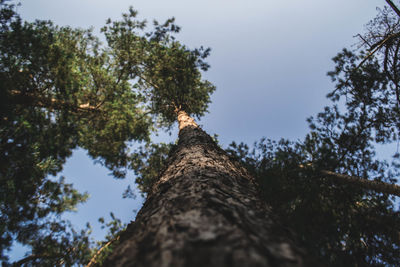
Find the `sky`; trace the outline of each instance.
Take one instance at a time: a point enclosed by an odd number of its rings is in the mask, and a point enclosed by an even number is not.
[[[84,28],[93,27],[97,35],[107,18],[117,19],[132,6],[139,11],[139,18],[163,20],[173,16],[182,29],[177,39],[192,48],[201,46],[211,47],[212,51],[208,61],[212,68],[203,76],[217,86],[217,90],[213,95],[208,114],[203,117],[199,123],[211,135],[218,134],[220,143],[225,147],[233,141],[251,144],[263,137],[274,139],[287,138],[293,140],[302,139],[309,130],[305,119],[319,112],[329,101],[324,97],[334,87],[326,73],[334,68],[331,58],[345,47],[350,47],[356,43],[355,35],[363,31],[365,24],[377,14],[376,7],[384,7],[385,0],[288,0],[284,1],[260,0],[205,0],[201,1],[181,0],[107,0],[22,0],[18,11],[24,19],[31,21],[38,19],[51,20],[58,25]],[[140,196],[135,199],[122,199],[122,193],[128,184],[133,184],[134,178],[132,173],[124,180],[117,180],[108,175],[109,171],[91,160],[84,150],[78,149],[67,162],[61,174],[80,191],[87,191],[91,196],[87,203],[80,206],[76,213],[67,214],[74,224],[81,228],[88,221],[93,225],[95,238],[101,239],[104,234],[97,222],[98,217],[107,217],[111,210],[126,223],[133,219],[143,200]],[[177,136],[176,127],[171,137],[162,133],[156,140],[165,141],[174,140]],[[16,258],[22,249],[13,252]]]

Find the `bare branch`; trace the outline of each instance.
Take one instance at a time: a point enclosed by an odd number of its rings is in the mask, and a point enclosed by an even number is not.
[[[371,48],[374,47],[374,49],[370,51],[367,55],[352,71],[356,71],[357,70],[372,56],[384,45],[387,41],[400,36],[400,33],[397,33],[389,35],[383,40],[378,42],[371,46]],[[348,84],[349,79],[350,81],[350,76],[345,82],[345,84]]]
[[[400,11],[394,4],[391,0],[385,0],[390,7],[396,12],[396,13],[400,18]]]
[[[113,239],[108,242],[97,251],[95,255],[91,258],[90,262],[86,265],[86,267],[90,267],[92,266],[96,263],[96,259],[105,248],[106,248],[114,242],[118,240],[119,240],[120,236],[118,235],[117,237]]]
[[[54,255],[46,254],[32,254],[18,261],[13,263],[12,265],[13,267],[17,267],[21,266],[26,263],[37,259],[48,259],[62,257],[62,254],[52,254]]]
[[[390,194],[395,195],[400,197],[400,186],[397,185],[379,181],[376,181],[364,179],[360,177],[346,175],[324,170],[320,173],[327,175],[332,178],[333,178],[337,181],[356,185],[369,190],[373,190],[382,193]]]

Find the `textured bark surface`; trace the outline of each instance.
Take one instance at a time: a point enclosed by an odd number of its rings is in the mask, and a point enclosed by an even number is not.
[[[198,126],[193,118],[192,118],[184,111],[179,111],[177,117],[179,126],[179,130],[181,130],[186,127],[189,126],[198,127]]]
[[[210,136],[196,126],[188,125],[180,131],[178,147],[169,160],[169,165],[153,188],[136,219],[121,236],[120,243],[107,260],[104,266],[188,266],[192,267],[199,266],[305,266],[305,256],[292,242],[289,231],[284,229],[273,217],[271,210],[261,199],[253,180],[239,164],[231,161],[225,152],[214,143]]]

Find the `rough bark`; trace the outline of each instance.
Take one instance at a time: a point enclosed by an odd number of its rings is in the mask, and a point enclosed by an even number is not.
[[[105,262],[103,266],[158,266],[191,266],[219,266],[307,266],[305,254],[295,246],[290,231],[282,226],[274,217],[271,210],[261,198],[253,179],[238,163],[231,161],[227,154],[215,144],[209,135],[195,125],[186,113],[180,113],[180,129],[178,147],[170,158],[168,166],[153,187],[135,221],[128,225],[127,229],[121,236],[119,244]]]
[[[180,110],[177,114],[178,114],[177,117],[179,126],[179,130],[181,130],[185,127],[189,126],[198,127],[198,126],[193,118],[192,118],[184,111]]]
[[[379,181],[369,180],[358,177],[341,174],[329,171],[322,171],[320,172],[335,180],[336,181],[347,184],[352,184],[366,189],[371,190],[382,193],[391,194],[395,195],[400,197],[400,186]]]

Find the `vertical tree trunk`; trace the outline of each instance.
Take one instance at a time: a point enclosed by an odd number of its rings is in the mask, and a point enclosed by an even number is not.
[[[215,144],[211,137],[198,127],[193,120],[183,112],[179,112],[180,131],[177,149],[171,157],[167,168],[161,175],[137,216],[136,221],[131,223],[121,236],[119,244],[105,262],[105,266],[188,266],[192,267],[199,266],[304,266],[305,256],[293,243],[289,237],[289,231],[284,229],[274,217],[270,209],[260,197],[252,177],[237,163],[231,161],[226,153]]]

